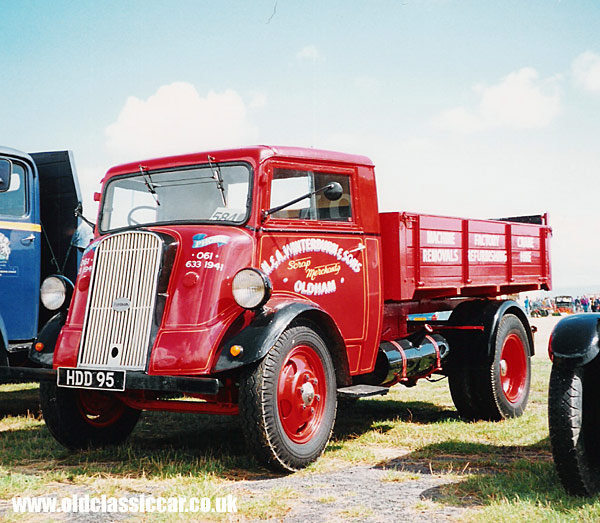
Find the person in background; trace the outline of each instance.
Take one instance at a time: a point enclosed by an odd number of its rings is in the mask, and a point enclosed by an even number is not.
[[[581,300],[581,304],[584,313],[587,313],[589,308],[589,302],[588,298],[584,295]]]
[[[530,301],[528,296],[526,296],[524,301],[524,305],[527,316],[529,316],[530,312]]]

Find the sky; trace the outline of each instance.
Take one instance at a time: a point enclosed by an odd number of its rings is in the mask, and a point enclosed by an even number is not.
[[[553,234],[551,247],[555,291],[577,289],[600,292],[600,4],[595,0],[566,1],[554,0],[330,0],[239,0],[101,0],[0,0],[0,144],[29,152],[72,149],[83,193],[85,214],[93,218],[98,208],[91,198],[106,170],[113,165],[157,156],[255,144],[305,146],[368,155],[376,166],[380,211],[397,210],[477,218],[549,213]]]

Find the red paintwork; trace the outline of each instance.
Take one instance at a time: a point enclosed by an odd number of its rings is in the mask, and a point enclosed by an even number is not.
[[[527,373],[527,360],[523,343],[518,335],[511,333],[505,339],[501,352],[501,361],[505,362],[506,368],[505,373],[501,373],[501,381],[503,393],[509,402],[513,403],[517,403],[523,395],[526,383]]]
[[[401,301],[428,298],[467,296],[493,296],[516,293],[531,290],[549,290],[551,286],[549,258],[549,242],[550,230],[548,226],[485,220],[477,220],[394,212],[380,214],[383,248],[384,282],[384,292],[385,300]]]
[[[314,349],[306,345],[297,345],[287,356],[282,365],[278,381],[277,394],[277,406],[282,426],[287,436],[296,444],[302,444],[310,441],[320,427],[324,415],[327,398],[327,388],[323,364]],[[307,388],[303,397],[303,388]]]
[[[167,294],[166,308],[150,357],[148,373],[162,375],[211,375],[224,340],[251,322],[254,312],[245,312],[232,299],[231,279],[242,266],[258,267],[270,277],[274,289],[267,308],[295,301],[310,302],[329,315],[344,340],[350,375],[364,374],[373,370],[380,341],[397,339],[407,334],[407,314],[453,308],[456,303],[439,301],[444,298],[473,296],[490,297],[527,290],[550,288],[549,240],[550,229],[546,226],[401,213],[378,213],[374,166],[367,157],[308,149],[261,146],[222,151],[213,151],[130,163],[110,169],[102,181],[106,183],[111,177],[139,171],[140,165],[149,170],[206,164],[208,155],[214,158],[213,162],[246,161],[253,169],[252,208],[247,224],[237,227],[213,224],[156,226],[148,229],[171,236],[178,246]],[[270,186],[274,168],[326,171],[350,177],[353,217],[347,221],[312,221],[262,217],[262,211],[270,208]],[[76,366],[89,284],[89,272],[94,254],[93,244],[84,256],[68,318],[57,343],[53,366]],[[191,237],[198,233],[227,235],[231,240],[218,249],[223,271],[187,265],[196,259]],[[137,408],[191,410],[231,413],[235,400],[167,406],[165,402],[132,393],[123,394],[126,403]],[[491,263],[469,260],[470,251],[492,252],[506,253],[507,261]],[[235,379],[225,389],[235,392]],[[218,252],[209,246],[202,252]]]

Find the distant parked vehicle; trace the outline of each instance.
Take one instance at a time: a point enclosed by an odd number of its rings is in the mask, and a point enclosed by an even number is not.
[[[558,312],[562,313],[571,314],[575,312],[575,308],[574,301],[572,296],[556,296],[555,299],[555,307]]]
[[[549,316],[551,309],[545,305],[541,300],[537,300],[531,304],[530,316],[533,318],[545,317]]]

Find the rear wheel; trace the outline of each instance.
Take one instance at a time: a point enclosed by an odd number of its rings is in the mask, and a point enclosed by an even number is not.
[[[240,387],[240,413],[246,440],[261,461],[272,468],[289,471],[301,469],[319,457],[327,444],[334,425],[337,401],[335,372],[331,357],[321,336],[308,326],[297,326],[286,329],[266,357],[256,365],[245,369],[242,373]]]
[[[572,368],[554,363],[552,370],[549,387],[548,412],[550,440],[554,462],[559,476],[566,491],[573,495],[591,496],[600,492],[600,448],[597,442],[600,431],[600,403],[598,399],[597,367],[578,367]]]
[[[519,318],[512,314],[506,314],[500,321],[494,342],[494,358],[486,373],[478,377],[477,388],[481,398],[482,418],[492,420],[498,420],[522,416],[528,402],[531,374],[530,358],[531,350],[528,337],[523,324]]]
[[[525,327],[520,319],[512,314],[506,314],[501,319],[492,343],[494,352],[491,364],[487,366],[474,365],[465,357],[458,368],[453,369],[449,376],[451,394],[460,416],[470,420],[477,420],[481,419],[497,421],[521,416],[527,405],[530,387],[531,369],[530,359],[531,349]]]
[[[43,416],[48,428],[57,441],[66,447],[72,449],[77,449],[98,446],[117,444],[125,440],[133,430],[139,418],[141,412],[127,406],[112,393],[87,390],[60,388],[54,383],[42,382],[40,386],[40,400]]]

